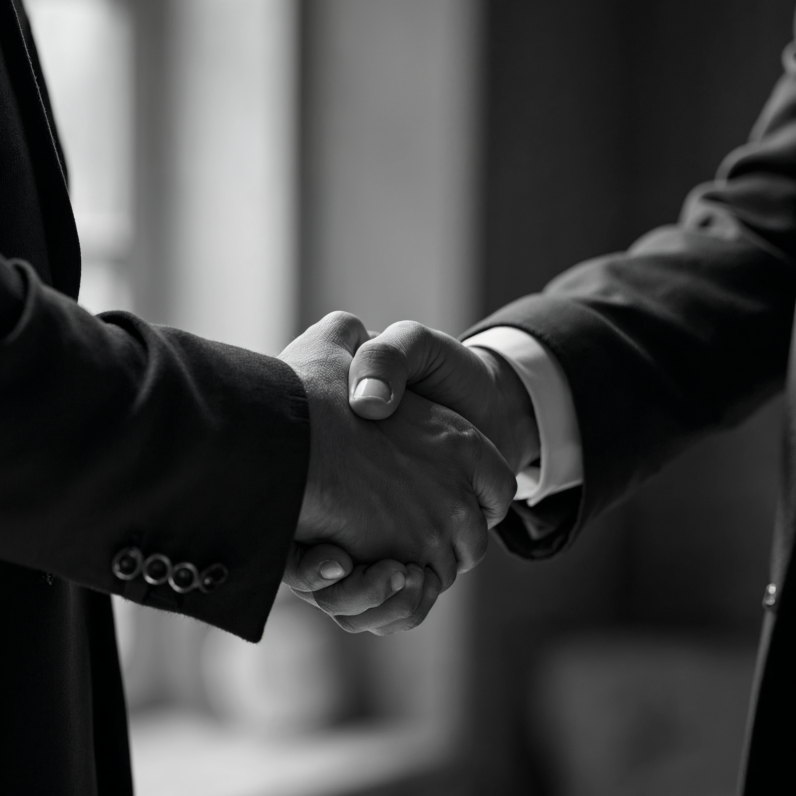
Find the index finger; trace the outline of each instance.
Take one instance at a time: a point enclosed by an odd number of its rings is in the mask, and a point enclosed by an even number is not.
[[[324,589],[308,592],[292,589],[295,595],[319,608],[330,616],[357,616],[368,610],[382,605],[403,589],[407,581],[408,569],[397,561],[384,560],[372,565],[358,565],[348,577]]]
[[[446,406],[461,397],[461,391],[468,389],[467,377],[472,369],[474,353],[454,338],[442,332],[413,321],[401,321],[391,325],[379,335],[360,345],[355,352],[349,371],[349,402],[354,412],[365,419],[384,419],[394,413],[401,402],[405,389],[410,386],[417,393]]]

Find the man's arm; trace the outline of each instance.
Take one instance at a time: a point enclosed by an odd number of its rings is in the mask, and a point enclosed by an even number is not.
[[[510,327],[540,343],[564,375],[579,432],[583,485],[559,491],[530,506],[519,500],[497,531],[509,549],[527,558],[544,557],[562,550],[588,521],[614,505],[678,454],[706,434],[740,422],[782,387],[790,345],[796,287],[796,45],[790,44],[783,56],[785,71],[755,127],[749,143],[727,156],[715,180],[694,190],[686,202],[678,225],[661,228],[643,237],[626,252],[598,258],[565,272],[540,294],[527,296],[494,313],[464,335],[466,341]],[[357,377],[367,377],[367,345],[354,360]],[[567,448],[542,446],[541,457],[556,455]],[[510,360],[517,354],[498,344],[489,346]],[[396,342],[395,361],[407,355]]]
[[[75,302],[43,284],[27,264],[0,260],[0,325],[5,332],[0,345],[0,558],[147,604],[196,617],[254,641],[259,638],[277,588],[301,507],[310,450],[310,422],[304,387],[292,368],[284,362],[166,328],[151,326],[127,313],[110,313],[98,318],[82,310]],[[114,574],[114,559],[127,548],[194,566],[199,576],[210,568],[216,580],[209,589],[198,583],[182,594],[168,583],[148,584],[140,571],[128,581]]]
[[[464,345],[486,349],[498,355],[509,364],[521,381],[531,400],[533,415],[538,427],[539,445],[539,457],[517,472],[517,493],[514,499],[525,501],[531,508],[550,496],[582,484],[582,457],[579,428],[568,382],[559,364],[548,350],[535,338],[514,327],[496,327],[467,338]]]
[[[363,565],[386,557],[419,564],[420,574],[403,570],[411,588],[401,590],[393,620],[409,617],[482,557],[488,516],[497,523],[511,500],[511,473],[491,444],[464,419],[418,398],[408,403],[382,431],[352,414],[347,401],[347,374],[356,346],[368,336],[358,319],[341,314],[327,318],[299,338],[276,359],[146,323],[127,312],[91,316],[70,299],[43,284],[26,263],[0,260],[0,327],[8,330],[0,342],[0,529],[0,558],[149,605],[190,615],[252,640],[259,639],[293,542],[341,544]]]
[[[572,503],[572,495],[580,493],[580,456],[577,421],[565,375],[548,351],[527,333],[508,327],[491,329],[471,339],[477,344],[470,347],[443,333],[413,322],[398,322],[358,349],[349,373],[350,404],[357,415],[374,420],[387,418],[397,409],[407,388],[432,400],[441,402],[467,417],[493,441],[518,476],[513,510],[495,530],[508,550],[524,557],[545,557],[566,540],[556,532],[558,516],[550,508]],[[521,494],[523,473],[531,484],[531,495]],[[363,384],[383,385],[382,397],[377,390],[361,390]],[[530,515],[532,522],[521,522]]]
[[[550,556],[568,545],[583,525],[618,501],[704,434],[738,423],[782,387],[790,344],[796,282],[796,45],[791,44],[782,56],[785,72],[754,129],[749,143],[732,153],[722,165],[715,181],[696,189],[685,204],[679,224],[646,235],[627,252],[592,260],[562,275],[541,294],[524,297],[474,326],[465,339],[511,327],[541,344],[564,374],[581,440],[583,485],[551,493],[532,507],[518,500],[497,531],[510,550],[526,558]],[[405,329],[391,330],[359,351],[352,367],[351,406],[364,417],[388,417],[407,383],[432,399],[460,407],[481,429],[488,429],[501,414],[481,392],[487,369],[464,355],[454,341],[428,329],[415,328],[414,345],[407,348]],[[375,378],[389,384],[389,401],[364,403],[355,388],[358,381]],[[507,428],[490,431],[502,439],[518,421],[508,410],[502,413]],[[512,354],[491,343],[488,347],[510,361]],[[422,363],[412,374],[407,361]],[[468,395],[475,389],[481,408]],[[555,446],[540,455],[556,456]]]
[[[362,562],[372,562],[390,556],[433,567],[444,589],[450,587],[458,572],[468,571],[479,562],[486,550],[486,530],[503,519],[515,490],[511,470],[493,444],[475,426],[451,410],[416,395],[406,395],[399,410],[380,426],[362,420],[350,410],[348,399],[349,370],[356,350],[370,338],[359,318],[340,312],[328,315],[297,338],[279,357],[293,366],[306,387],[313,426],[308,483],[295,538],[304,543],[324,541],[337,543]]]
[[[521,508],[523,526],[547,522],[563,543],[570,541],[585,523],[609,508],[706,433],[739,423],[782,387],[787,363],[796,294],[796,62],[793,43],[783,53],[784,73],[755,127],[749,143],[727,156],[715,180],[694,190],[684,205],[679,224],[648,233],[626,252],[589,261],[561,275],[542,294],[524,297],[477,324],[466,336],[500,326],[514,327],[538,338],[560,363],[571,389],[582,440],[584,489],[551,498],[529,512]],[[502,528],[521,538],[517,511]]]

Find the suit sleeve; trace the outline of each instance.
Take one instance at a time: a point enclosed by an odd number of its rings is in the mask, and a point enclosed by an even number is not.
[[[515,326],[542,340],[561,364],[571,388],[582,439],[584,486],[550,497],[532,509],[517,502],[498,532],[509,549],[526,558],[548,557],[567,546],[585,524],[621,500],[683,450],[708,433],[737,424],[784,386],[796,293],[796,57],[793,43],[783,55],[785,71],[754,129],[749,143],[727,156],[715,180],[694,190],[684,205],[679,224],[652,231],[624,252],[586,262],[557,277],[541,294],[521,298],[478,324],[468,335],[497,326]],[[535,527],[537,542],[527,532]]]
[[[106,592],[121,594],[137,602],[193,616],[255,642],[259,638],[277,590],[301,505],[309,453],[309,417],[302,383],[282,361],[164,327],[153,326],[124,311],[93,317],[67,297],[43,284],[27,263],[0,258],[0,558]],[[157,561],[191,564],[181,572],[214,572],[213,588],[176,589],[168,582],[149,584],[140,571],[122,580],[111,567],[128,548]]]

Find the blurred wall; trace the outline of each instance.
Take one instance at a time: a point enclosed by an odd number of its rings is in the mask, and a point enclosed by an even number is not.
[[[359,314],[370,328],[379,329],[395,321],[412,318],[456,334],[474,319],[478,301],[474,291],[476,227],[474,223],[478,60],[479,3],[467,0],[309,0],[303,5],[302,172],[300,249],[302,273],[300,327],[304,327],[330,311],[344,309]]]
[[[168,323],[207,337],[275,355],[287,344],[296,322],[297,286],[294,252],[296,113],[295,47],[296,5],[288,0],[238,0],[222,3],[211,0],[143,0],[132,4],[136,27],[136,220],[139,230],[133,254],[136,306],[150,320]]]
[[[476,575],[472,738],[467,757],[482,793],[622,793],[694,792],[732,792],[764,586],[775,491],[779,410],[775,404],[736,432],[708,441],[684,457],[627,504],[593,525],[568,554],[553,562],[530,565],[513,561],[496,547]],[[646,229],[676,220],[682,200],[692,186],[711,177],[724,154],[744,141],[780,70],[779,54],[791,35],[792,2],[649,0],[565,0],[555,3],[494,0],[485,4],[482,179],[479,193],[481,228],[481,312],[488,312],[522,293],[540,289],[556,272],[591,256],[625,248]],[[666,693],[670,707],[722,682],[710,709],[695,701],[687,740],[670,714],[648,712],[645,724],[628,724],[631,739],[650,742],[631,762],[627,749],[601,745],[616,723],[631,715],[631,701]],[[635,695],[597,699],[609,669],[626,682],[665,658],[661,650],[680,650],[669,668],[640,681]],[[555,671],[579,672],[565,681],[555,681]],[[596,648],[579,646],[580,638],[596,639]],[[672,676],[682,662],[685,682]],[[725,739],[708,749],[710,735]],[[734,672],[722,679],[721,666]]]
[[[274,355],[290,341],[296,323],[297,273],[294,252],[296,117],[296,6],[288,0],[113,0],[129,15],[133,54],[134,230],[128,273],[136,311],[150,322],[169,324],[206,337]],[[201,650],[209,628],[183,618],[124,605],[136,629],[125,674],[130,707],[170,704],[206,709],[215,678],[202,673]],[[305,705],[296,699],[295,719],[300,723]],[[274,715],[281,719],[282,703],[274,697]],[[252,691],[251,703],[256,703],[256,685],[245,683]],[[242,651],[249,646],[225,636]]]
[[[299,330],[333,310],[347,310],[360,316],[370,329],[381,329],[398,320],[412,318],[457,335],[476,317],[476,197],[480,7],[473,0],[307,0],[301,6],[301,66],[299,250],[300,286]],[[415,734],[425,732],[444,769],[467,719],[466,695],[463,689],[470,608],[468,581],[444,594],[421,629],[391,637],[340,637],[337,647],[349,666],[366,684],[365,711],[412,721]],[[407,792],[420,793],[415,782]]]

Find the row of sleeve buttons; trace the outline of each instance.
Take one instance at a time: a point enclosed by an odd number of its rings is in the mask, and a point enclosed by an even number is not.
[[[173,564],[167,555],[156,553],[145,558],[141,550],[136,547],[127,547],[118,552],[112,561],[112,571],[117,578],[124,581],[131,581],[142,575],[145,581],[153,586],[168,583],[175,592],[182,594],[198,589],[206,593],[211,592],[226,581],[229,573],[224,565],[217,563],[200,572],[193,563],[187,562]]]

